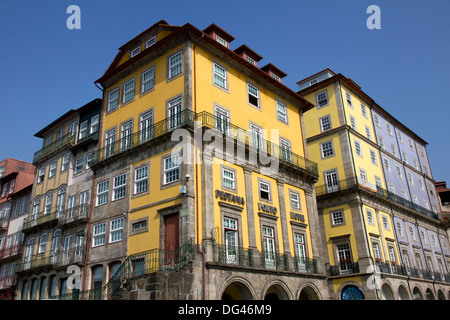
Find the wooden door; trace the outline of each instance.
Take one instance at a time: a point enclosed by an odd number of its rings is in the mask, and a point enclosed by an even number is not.
[[[164,220],[165,227],[164,240],[164,247],[165,251],[164,264],[167,265],[175,265],[178,263],[178,259],[177,254],[175,250],[177,250],[179,246],[179,215],[180,214],[177,213],[166,216]]]

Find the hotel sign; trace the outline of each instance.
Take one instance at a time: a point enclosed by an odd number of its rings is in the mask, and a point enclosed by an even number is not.
[[[231,193],[219,190],[216,190],[215,193],[215,197],[220,199],[221,200],[227,201],[233,203],[241,205],[245,205],[245,201],[243,197],[235,195]]]

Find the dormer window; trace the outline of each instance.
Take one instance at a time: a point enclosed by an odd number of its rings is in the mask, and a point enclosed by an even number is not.
[[[259,62],[262,58],[262,56],[261,56],[244,44],[235,50],[234,51],[235,53],[239,55],[243,58],[248,62],[254,66],[257,66],[258,60]]]
[[[216,41],[223,45],[223,46],[228,47],[228,42],[222,38],[220,36],[216,35]]]
[[[156,36],[154,36],[152,37],[146,41],[145,48],[148,48],[156,43]]]
[[[203,32],[216,41],[222,45],[227,48],[229,48],[229,45],[235,38],[231,35],[213,23],[209,26],[203,30]]]
[[[141,50],[140,46],[132,50],[130,54],[130,58],[132,58],[138,54],[140,53],[140,48]]]
[[[256,61],[252,58],[250,56],[246,56],[246,61],[250,63],[255,66],[256,66]]]

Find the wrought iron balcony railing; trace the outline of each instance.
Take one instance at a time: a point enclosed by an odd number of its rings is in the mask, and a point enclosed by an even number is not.
[[[350,260],[343,260],[339,262],[339,265],[330,265],[329,268],[329,272],[331,276],[335,276],[352,274],[359,273],[360,271],[358,262],[353,262]]]
[[[24,232],[28,232],[32,230],[33,228],[37,227],[42,226],[48,223],[57,222],[58,218],[58,212],[54,211],[53,212],[47,213],[41,212],[37,214],[32,214],[29,216],[24,218],[22,227],[22,231]]]
[[[83,247],[75,247],[77,248],[73,248],[65,250],[60,251],[56,253],[52,253],[51,256],[51,263],[56,267],[60,267],[69,265],[76,264],[84,263],[85,259],[85,248]]]
[[[34,153],[33,160],[33,165],[35,165],[49,155],[61,149],[66,146],[73,145],[75,142],[76,135],[73,133],[69,133],[52,143],[46,146],[40,150]]]
[[[370,188],[365,184],[355,178],[349,178],[344,180],[334,181],[324,185],[315,186],[316,196],[322,196],[327,194],[331,194],[337,192],[347,190],[354,188],[361,188],[378,196],[409,208],[423,215],[436,219],[438,219],[438,215],[433,211],[420,206],[411,201],[408,200],[403,197],[389,191],[383,188],[378,186],[374,186]]]
[[[216,129],[225,136],[236,140],[236,142],[243,143],[246,147],[261,151],[268,156],[276,156],[279,161],[285,164],[291,165],[306,171],[316,177],[318,177],[318,168],[316,163],[290,151],[289,149],[281,147],[274,143],[259,137],[254,136],[248,131],[229,123],[225,123],[217,117],[207,112],[195,113],[189,110],[185,110],[173,117],[170,117],[134,134],[108,144],[94,153],[90,162],[91,167],[114,156],[130,150],[136,147],[149,142],[177,128],[185,126],[194,127],[194,122],[200,122],[203,128]]]
[[[51,297],[51,299],[68,300],[106,300],[110,299],[125,281],[129,278],[159,271],[178,271],[189,263],[194,259],[195,251],[194,239],[192,238],[174,251],[159,249],[155,249],[131,255],[125,260],[106,285],[102,287],[84,291],[74,290],[70,293]]]
[[[22,244],[18,244],[20,245],[13,246],[6,248],[2,249],[0,252],[0,259],[6,259],[21,254],[22,250]]]
[[[48,253],[44,253],[40,254],[34,255],[28,257],[24,257],[23,261],[17,262],[16,269],[16,273],[17,273],[29,270],[44,267],[53,265],[52,264],[52,256]]]
[[[88,219],[89,209],[89,204],[86,203],[75,207],[66,209],[67,210],[62,211],[57,214],[58,218],[58,221],[59,225],[64,225],[75,222],[80,221],[85,221]]]
[[[263,268],[269,270],[289,271],[294,272],[312,273],[317,274],[318,272],[316,259],[293,257],[287,254],[281,254],[270,251],[264,251],[260,252],[256,250],[230,246],[214,243],[213,246],[213,261],[217,263],[245,267],[252,267]],[[288,264],[291,257],[293,261],[293,265]],[[256,256],[259,256],[259,265],[256,261]]]
[[[161,136],[177,128],[187,125],[193,127],[194,119],[194,113],[189,110],[185,110],[173,117],[166,118],[166,119],[156,123],[145,129],[121,139],[113,142],[107,145],[93,153],[90,163],[90,166],[94,166],[99,163],[121,153],[131,150],[136,147],[152,141],[156,138]]]

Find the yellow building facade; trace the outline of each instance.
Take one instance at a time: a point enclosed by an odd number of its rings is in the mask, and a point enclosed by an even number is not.
[[[432,229],[435,234],[444,234],[443,229],[431,212],[418,208],[408,200],[406,191],[400,196],[394,194],[394,186],[405,190],[402,167],[397,164],[395,170],[398,181],[389,177],[386,170],[390,171],[389,162],[392,156],[388,154],[387,142],[382,138],[379,120],[373,113],[374,108],[381,108],[352,80],[327,69],[298,82],[301,95],[316,106],[304,114],[306,140],[309,158],[319,164],[319,177],[316,186],[317,203],[324,241],[328,256],[328,264],[327,268],[332,296],[337,299],[415,299],[419,297],[418,292],[430,291],[429,296],[438,296],[438,290],[433,294],[427,282],[431,277],[428,272],[416,273],[407,269],[404,255],[407,239],[398,237],[400,221],[406,218],[424,223],[420,228]],[[418,278],[414,292],[406,289],[409,285],[405,282],[412,273]],[[436,274],[436,279],[441,279],[442,285],[441,293],[447,290],[442,276]],[[398,124],[404,132],[413,135],[410,130]],[[388,131],[387,136],[394,136],[392,126]],[[413,176],[408,172],[409,181],[413,184]],[[391,148],[395,152],[394,141]],[[412,170],[405,164],[407,170]]]
[[[282,79],[286,74],[271,64],[259,67],[261,56],[244,44],[234,51],[229,48],[234,37],[214,24],[202,31],[189,24],[179,27],[160,21],[121,47],[116,57],[103,76],[96,81],[104,90],[104,100],[100,147],[91,164],[96,173],[98,204],[93,208],[92,231],[94,237],[96,226],[120,219],[123,223],[123,238],[118,250],[112,249],[119,244],[110,241],[90,249],[92,267],[102,264],[107,270],[116,259],[147,275],[154,268],[149,266],[149,255],[157,251],[161,260],[156,269],[176,269],[180,278],[186,268],[179,253],[189,246],[194,258],[187,265],[194,269],[194,278],[184,279],[192,288],[181,296],[197,299],[246,298],[261,299],[268,297],[284,299],[312,298],[326,298],[321,287],[325,284],[317,212],[312,185],[317,179],[317,165],[306,158],[306,148],[303,132],[303,113],[314,106],[282,84]],[[291,282],[282,276],[277,283],[271,283],[267,277],[280,269],[298,280]],[[137,298],[166,298],[173,293],[155,290]],[[235,276],[225,281],[219,276],[231,268],[236,270]],[[302,280],[312,275],[313,280],[307,284]],[[110,286],[107,275],[102,285]],[[110,187],[103,189],[107,180]]]

